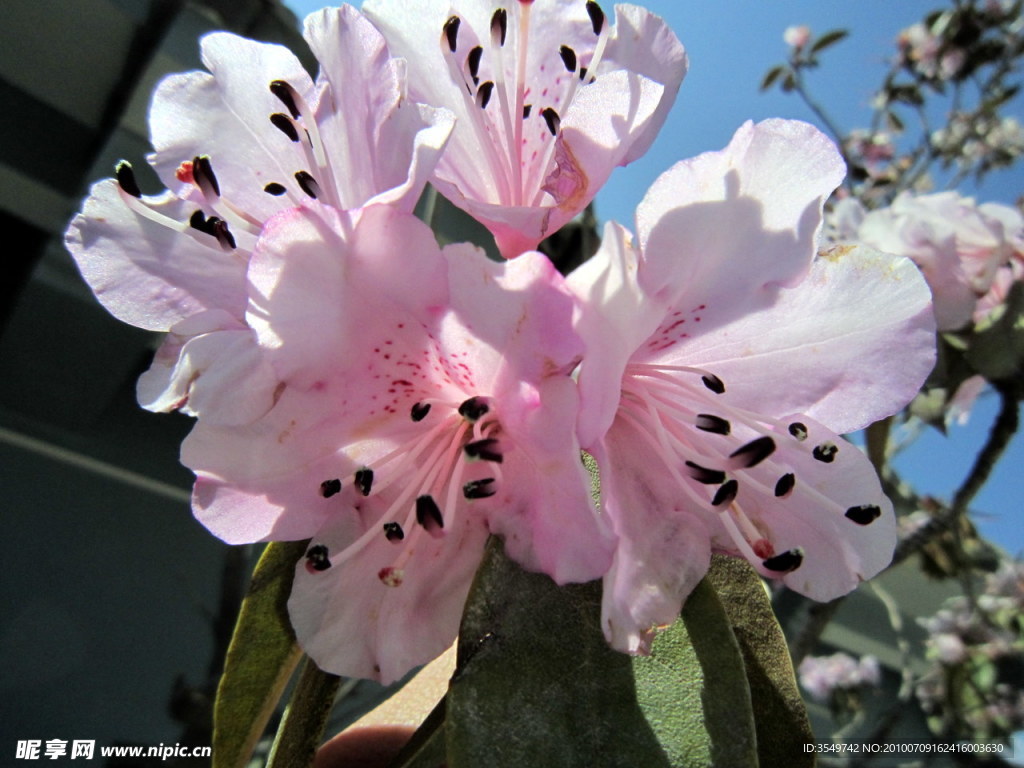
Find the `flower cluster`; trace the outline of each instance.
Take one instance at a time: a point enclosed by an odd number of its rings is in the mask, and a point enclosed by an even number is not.
[[[1024,726],[1024,697],[1019,684],[1020,671],[1024,668],[1024,622],[1021,617],[1024,606],[1024,563],[1004,561],[997,570],[986,578],[983,591],[973,602],[962,596],[951,599],[933,616],[920,622],[930,634],[926,642],[926,653],[931,665],[919,680],[916,691],[935,731],[947,737],[986,740],[1004,740]]]
[[[842,651],[828,656],[817,657],[807,656],[800,664],[798,671],[800,685],[815,699],[822,702],[829,702],[838,691],[850,692],[868,686],[877,686],[882,678],[878,658],[869,655],[856,659]]]
[[[295,578],[288,611],[302,647],[327,671],[390,681],[441,652],[452,640],[486,537],[497,534],[516,561],[561,583],[604,578],[604,634],[621,651],[644,652],[657,628],[672,622],[716,551],[735,554],[808,596],[828,600],[846,592],[887,565],[895,542],[894,514],[865,455],[839,436],[901,409],[914,395],[933,364],[934,323],[927,288],[912,262],[864,247],[838,247],[816,255],[825,201],[845,173],[838,150],[814,127],[785,119],[742,126],[726,149],[679,162],[655,182],[636,213],[636,235],[610,222],[597,255],[565,279],[534,247],[584,208],[613,170],[646,152],[670,108],[688,64],[682,46],[661,20],[636,6],[618,6],[610,19],[594,0],[389,3],[367,0],[364,14],[346,5],[308,17],[304,33],[322,68],[314,80],[285,49],[219,33],[202,39],[204,71],[170,76],[157,88],[150,114],[154,166],[168,190],[144,196],[127,164],[96,186],[68,230],[66,244],[99,300],[121,320],[168,335],[139,386],[140,403],[155,411],[181,410],[198,418],[181,454],[196,476],[192,508],[201,523],[229,543],[310,539]],[[410,213],[427,182],[489,228],[507,262],[492,262],[470,244],[439,245],[430,229]],[[593,454],[601,470],[602,504],[594,505],[580,450]]]

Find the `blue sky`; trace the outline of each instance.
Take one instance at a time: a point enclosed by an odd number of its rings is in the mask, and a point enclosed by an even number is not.
[[[854,3],[822,2],[818,0],[715,0],[651,0],[642,4],[666,19],[687,48],[691,64],[675,106],[660,135],[648,154],[627,168],[617,170],[597,198],[597,215],[631,225],[634,209],[653,180],[675,162],[702,152],[723,148],[741,122],[776,117],[816,120],[798,98],[776,90],[763,95],[758,88],[765,70],[784,59],[787,51],[781,34],[788,25],[807,24],[818,34],[839,26],[850,30],[850,37],[823,54],[824,66],[808,75],[811,89],[843,131],[866,125],[870,119],[870,101],[887,68],[896,35],[931,10],[949,6],[936,0],[859,0]],[[919,492],[948,499],[969,471],[999,407],[995,396],[982,397],[965,427],[952,427],[947,438],[930,429],[900,460],[897,465]],[[1024,554],[1024,533],[1020,468],[1024,463],[1024,439],[1018,437],[973,505],[981,531],[1013,554]],[[1024,177],[1019,168],[992,177],[979,189],[963,189],[981,200],[1011,203],[1024,192]],[[322,0],[285,0],[300,17],[323,6]],[[1024,121],[1019,99],[1014,113]]]

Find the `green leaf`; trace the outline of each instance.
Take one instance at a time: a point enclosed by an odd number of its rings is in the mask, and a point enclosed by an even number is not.
[[[681,619],[657,636],[650,656],[633,658],[639,704],[663,748],[671,766],[757,766],[755,723],[742,655],[722,603],[706,578],[691,593],[684,606]]]
[[[431,227],[439,244],[443,246],[452,243],[469,242],[482,248],[490,259],[497,261],[504,261],[498,250],[493,237],[485,227],[462,210],[451,203],[432,186],[428,185],[417,204],[413,213]]]
[[[756,766],[756,752],[752,712],[740,650],[718,598],[705,582],[693,592],[681,620],[656,638],[651,657],[635,659],[610,649],[600,629],[601,583],[557,587],[547,576],[526,572],[504,555],[500,541],[492,541],[468,599],[460,633],[457,668],[447,696],[447,748],[449,768],[543,765],[547,768],[669,766]]]
[[[268,544],[255,568],[247,595],[243,603],[228,652],[215,703],[212,768],[240,768],[246,765],[297,664],[301,655],[288,619],[286,604],[293,578],[295,563],[305,550],[306,541]]]
[[[760,85],[760,90],[763,91],[768,90],[786,69],[784,65],[777,65],[766,72]]]
[[[804,751],[803,745],[814,743],[814,738],[797,684],[785,638],[759,576],[745,560],[715,555],[707,579],[718,593],[739,644],[745,664],[756,726],[758,758],[761,768],[797,768],[814,765],[814,755]]]
[[[838,29],[832,30],[824,34],[814,42],[810,50],[811,55],[817,54],[834,44],[846,38],[849,34],[847,30]]]
[[[307,658],[294,689],[271,748],[267,763],[268,768],[309,768],[312,764],[317,748],[322,741],[325,725],[332,709],[341,678],[320,670],[312,659]]]
[[[977,325],[969,339],[969,344],[965,356],[970,365],[989,381],[1012,380],[1024,370],[1024,283],[1014,282],[1004,302],[991,311],[987,318]]]

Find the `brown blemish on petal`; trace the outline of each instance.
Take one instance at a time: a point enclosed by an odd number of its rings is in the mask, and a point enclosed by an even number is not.
[[[552,195],[555,199],[558,207],[576,212],[585,206],[588,186],[588,178],[564,138],[559,137],[556,141],[554,158],[555,168],[547,178],[542,189]]]
[[[824,249],[819,252],[819,257],[833,262],[837,262],[857,248],[853,245],[835,245]]]

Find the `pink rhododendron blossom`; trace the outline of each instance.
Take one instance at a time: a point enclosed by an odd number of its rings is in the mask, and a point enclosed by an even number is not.
[[[389,58],[382,36],[353,7],[322,10],[306,19],[305,36],[322,67],[314,82],[291,53],[279,46],[255,42],[226,33],[212,33],[201,40],[202,59],[209,71],[170,75],[157,87],[149,115],[154,153],[149,160],[169,190],[156,197],[142,196],[128,164],[119,165],[117,179],[98,182],[67,233],[67,246],[102,304],[121,320],[153,331],[171,331],[148,373],[139,382],[140,403],[155,411],[179,409],[231,423],[254,419],[271,406],[276,382],[254,347],[254,337],[245,320],[247,263],[263,224],[273,213],[314,199],[344,209],[381,201],[411,211],[452,129],[451,114],[406,100],[404,62]]]
[[[835,237],[857,240],[880,250],[909,257],[919,266],[933,292],[935,311],[939,330],[957,330],[973,320],[977,322],[1004,300],[1011,284],[1024,276],[1024,219],[1018,211],[1008,206],[991,203],[979,205],[972,199],[951,191],[926,195],[900,194],[888,208],[867,212],[850,198],[836,208]]]
[[[800,685],[817,701],[828,702],[836,690],[854,690],[861,687],[878,685],[881,678],[880,666],[877,658],[869,655],[862,657],[858,660],[841,651],[830,656],[817,657],[809,656],[803,659],[798,670]]]
[[[514,0],[504,4],[489,0],[456,0],[450,4],[424,0],[367,0],[363,9],[384,33],[393,54],[409,59],[410,93],[416,99],[452,110],[458,117],[452,140],[431,181],[441,193],[490,229],[503,255],[510,258],[530,249],[571,219],[589,203],[615,166],[629,164],[647,150],[664,120],[687,68],[683,47],[661,19],[634,5],[616,5],[613,25],[594,0]]]
[[[805,47],[809,41],[811,36],[811,31],[809,27],[805,25],[798,25],[796,26],[790,26],[785,29],[783,35],[784,42],[789,46],[799,51]]]
[[[727,148],[679,163],[656,181],[636,211],[638,241],[618,225],[608,224],[600,252],[569,276],[570,285],[582,300],[577,325],[588,347],[579,374],[581,397],[580,438],[600,465],[604,509],[620,538],[613,565],[604,582],[603,630],[617,649],[645,652],[655,627],[672,623],[688,593],[706,572],[712,551],[744,556],[764,576],[782,578],[790,588],[821,601],[844,594],[888,565],[895,543],[895,518],[864,453],[838,436],[899,410],[914,396],[934,363],[934,325],[927,287],[912,262],[863,248],[839,247],[815,257],[824,201],[841,180],[845,169],[835,146],[815,128],[797,121],[773,120],[742,126]]]
[[[312,538],[306,557],[299,565],[288,609],[300,643],[325,671],[391,681],[443,651],[455,637],[465,598],[489,533],[500,535],[510,556],[529,569],[543,571],[560,583],[598,578],[611,564],[611,536],[593,507],[575,433],[578,396],[572,374],[583,348],[572,328],[574,299],[547,258],[533,251],[499,265],[468,244],[439,248],[430,229],[412,216],[381,205],[346,213],[314,203],[278,214],[267,222],[250,262],[247,319],[279,384],[271,411],[243,427],[209,425],[202,417],[182,448],[183,461],[197,473],[193,507],[198,518],[227,542]]]

